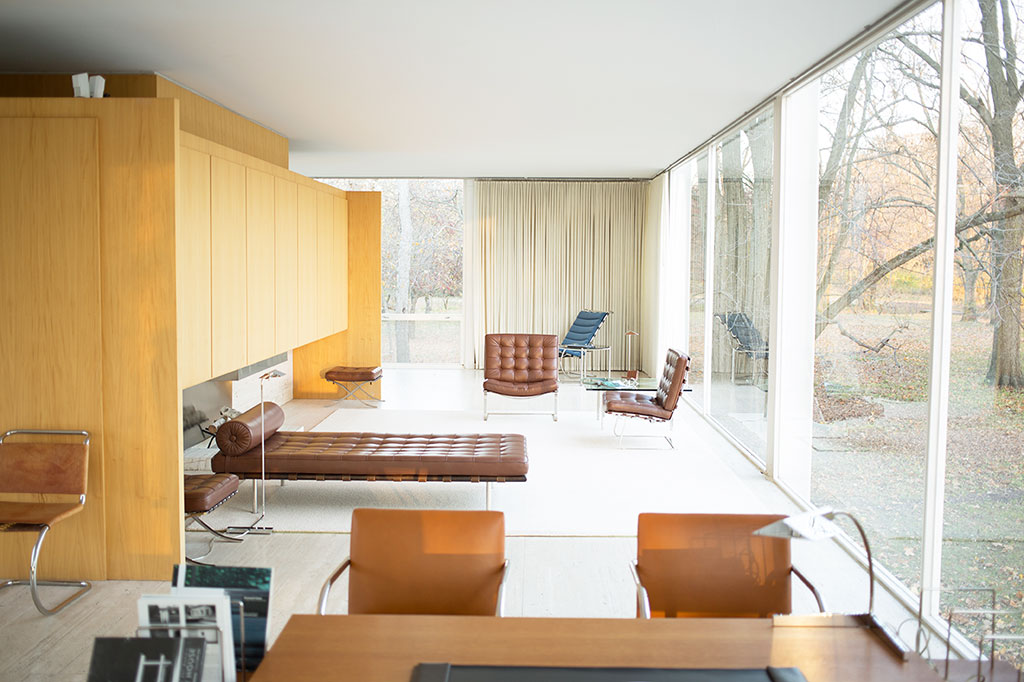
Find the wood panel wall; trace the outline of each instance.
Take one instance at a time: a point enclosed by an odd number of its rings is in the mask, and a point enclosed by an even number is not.
[[[183,549],[181,397],[178,385],[175,272],[176,180],[178,157],[178,102],[167,99],[108,99],[104,100],[23,98],[0,100],[0,118],[33,117],[40,119],[83,118],[98,126],[99,238],[88,240],[94,249],[98,242],[99,318],[102,347],[100,359],[78,357],[79,328],[87,345],[92,323],[74,322],[74,339],[36,353],[50,363],[69,356],[80,370],[89,373],[102,396],[83,390],[68,400],[77,409],[102,409],[102,424],[94,435],[93,450],[103,461],[96,467],[104,482],[86,504],[102,506],[102,531],[96,528],[75,537],[48,538],[45,553],[66,558],[51,568],[57,573],[80,574],[89,567],[81,553],[84,546],[105,548],[107,579],[165,579],[172,564],[181,561]],[[25,427],[33,409],[39,417],[35,427],[64,427],[74,415],[53,400],[63,378],[51,371],[45,380],[24,384],[24,354],[10,353],[18,366],[4,369],[5,391],[23,407],[0,406],[0,423],[5,428]],[[55,231],[80,228],[46,216],[47,203],[61,203],[61,196],[74,190],[67,186],[49,193],[35,180],[32,192],[6,181],[0,184],[6,214],[20,209],[24,216],[3,232],[6,239],[44,240]],[[48,329],[4,329],[3,345],[18,343],[45,347],[53,338]],[[22,278],[2,293],[38,307],[37,276]],[[70,285],[64,291],[72,306],[92,306],[90,288]],[[81,170],[67,157],[59,161],[69,185],[82,185]],[[1,543],[0,562],[21,563],[4,574],[25,575],[28,567]],[[48,136],[29,139],[33,157],[45,146]]]
[[[294,388],[294,398],[340,398],[340,389],[322,379],[323,371],[336,365],[357,366],[378,366],[381,361],[381,205],[379,192],[350,192],[346,193],[347,217],[347,258],[348,262],[347,311],[348,329],[344,331],[296,348],[293,353]],[[385,377],[370,387],[370,392],[378,398]]]
[[[289,147],[287,138],[192,91],[156,74],[103,74],[106,79],[105,92],[112,97],[176,98],[180,103],[180,129],[284,168],[289,165]],[[71,74],[0,74],[0,97],[72,97]]]
[[[0,431],[16,428],[84,429],[92,433],[86,506],[83,512],[54,527],[43,547],[39,567],[43,579],[103,579],[107,576],[104,519],[102,360],[102,320],[100,302],[100,209],[98,124],[96,118],[0,118],[0,206],[0,234],[4,235],[0,256],[0,383]],[[0,534],[0,576],[26,576],[35,533]]]
[[[212,375],[212,361],[211,204],[211,158],[209,154],[182,147],[179,168],[179,201],[180,213],[177,234],[178,328],[179,368],[179,383],[185,387],[195,385]]]

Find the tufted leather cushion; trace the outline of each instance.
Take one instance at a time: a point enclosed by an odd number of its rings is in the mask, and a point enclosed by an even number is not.
[[[484,390],[511,396],[529,396],[555,392],[558,388],[558,338],[553,335],[531,334],[488,334],[485,338],[485,355]]]
[[[677,405],[682,386],[686,383],[690,362],[689,357],[669,348],[657,393],[654,395],[644,392],[614,391],[604,391],[603,402],[605,412],[640,416],[666,420],[670,420]]]
[[[265,435],[268,439],[284,424],[284,412],[279,406],[271,402],[266,402],[263,411],[266,415],[261,418],[261,407],[257,405],[235,418],[221,425],[217,431],[216,440],[219,448],[222,453],[229,455],[241,454],[259,446],[261,435],[261,419],[265,419]]]
[[[184,510],[186,514],[198,513],[208,511],[232,495],[237,491],[240,482],[237,476],[230,474],[198,474],[198,475],[184,475]]]
[[[690,360],[688,356],[670,348],[668,350],[657,394],[657,402],[667,410],[672,411],[676,408],[682,385],[686,383],[690,364]]]
[[[657,397],[649,393],[641,392],[615,391],[605,391],[603,398],[605,411],[609,413],[621,413],[646,416],[666,420],[672,417],[673,411],[664,409],[657,401]]]
[[[504,516],[501,512],[476,511],[368,509],[354,509],[352,517],[348,614],[382,613],[401,614],[494,615],[505,556]]]
[[[428,477],[524,477],[528,469],[525,438],[517,434],[437,435],[311,432],[277,432],[266,440],[266,467],[268,475],[276,477],[322,477],[326,478],[367,477],[418,479]],[[228,457],[224,450],[212,457],[211,466],[215,472],[232,472],[244,478],[260,474],[261,454],[258,446],[245,453]]]
[[[337,366],[324,372],[324,378],[329,381],[344,382],[374,382],[382,376],[382,371],[381,367],[355,367]]]

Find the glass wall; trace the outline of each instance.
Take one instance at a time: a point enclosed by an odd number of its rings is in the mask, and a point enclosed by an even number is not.
[[[922,80],[939,85],[941,6],[934,6],[822,76],[819,85],[818,265],[817,269],[811,498],[815,504],[849,510],[866,526],[876,558],[908,585],[920,581],[928,426],[928,381],[931,347],[938,91],[921,85]]]
[[[705,327],[705,275],[708,187],[708,156],[706,152],[698,156],[696,160],[690,163],[689,186],[685,192],[689,204],[688,208],[690,220],[689,321],[688,350],[691,360],[691,369],[688,380],[693,390],[688,394],[699,406],[703,402]]]
[[[774,122],[770,108],[754,116],[737,132],[716,146],[716,171],[714,179],[713,320],[711,358],[711,385],[710,414],[752,452],[761,459],[765,457],[770,307],[770,260],[772,225]]]
[[[1022,51],[1021,1],[999,3],[970,0],[963,3],[965,32],[960,64],[962,95],[958,164],[957,239],[956,244],[946,472],[942,583],[945,588],[986,586],[995,589],[1000,608],[1020,611],[1024,600],[1024,454],[1024,377],[1021,366],[1021,246],[1024,233],[1024,176],[1020,167],[1024,159],[1024,110],[1018,85],[1024,80],[1024,63],[1017,57]],[[984,592],[944,593],[944,607],[988,606],[992,597]],[[1021,616],[999,619],[1020,635]],[[977,623],[968,624],[961,625],[977,635]]]
[[[460,364],[461,360],[463,301],[463,180],[413,180],[405,179],[345,180],[320,178],[324,182],[343,189],[382,192],[382,361],[388,363]]]

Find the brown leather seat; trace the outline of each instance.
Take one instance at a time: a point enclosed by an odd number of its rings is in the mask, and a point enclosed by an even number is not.
[[[487,411],[487,393],[493,393],[513,397],[532,397],[549,394],[554,394],[553,420],[557,421],[558,357],[558,339],[555,335],[533,334],[487,334],[484,343],[485,366],[483,387],[484,393],[484,421],[491,414],[507,414]]]
[[[325,371],[324,378],[333,382],[372,382],[382,377],[382,370],[380,366],[372,367],[357,367],[337,366]]]
[[[240,482],[236,474],[197,474],[184,476],[184,510],[186,515],[206,513],[218,506],[237,492]]]
[[[604,413],[624,417],[631,417],[660,422],[666,422],[672,419],[683,386],[686,382],[691,361],[687,355],[669,348],[657,392],[653,395],[647,392],[615,391],[605,391],[602,398]],[[625,427],[617,425],[615,430],[621,448]],[[668,442],[670,446],[675,447],[668,436],[663,436]]]
[[[504,516],[501,512],[481,511],[363,509],[353,510],[350,555],[324,583],[319,600],[319,613],[324,614],[331,586],[345,570],[350,568],[348,614],[501,615],[501,594],[507,563],[505,556]]]
[[[645,513],[638,516],[637,549],[634,577],[637,583],[638,615],[645,617],[763,617],[791,612],[791,574],[795,574],[806,583],[806,579],[792,566],[789,539],[752,535],[753,531],[785,517],[771,514],[655,514]],[[817,592],[807,583],[810,588],[821,606]]]
[[[37,563],[42,544],[51,526],[83,510],[86,498],[88,475],[89,434],[84,431],[12,430],[0,437],[0,493],[76,496],[77,501],[0,501],[0,532],[34,532],[38,534],[31,554],[28,580],[7,580],[0,583],[0,589],[17,585],[28,585],[37,610],[44,615],[52,615],[62,610],[85,594],[92,587],[88,581],[45,581],[37,579]],[[79,588],[54,608],[44,606],[38,593],[38,585]],[[35,441],[31,442],[11,442],[5,439],[19,434],[71,436],[82,439],[81,443]]]

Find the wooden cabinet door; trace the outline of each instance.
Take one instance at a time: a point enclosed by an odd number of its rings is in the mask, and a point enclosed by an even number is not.
[[[246,262],[246,169],[242,165],[213,156],[211,160],[211,214],[212,302],[212,375],[217,376],[246,365],[246,315],[247,311]]]
[[[317,339],[318,283],[317,269],[318,265],[317,235],[317,191],[308,186],[300,185],[297,189],[297,217],[298,269],[297,284],[298,288],[297,315],[298,337],[296,345],[305,345]]]
[[[334,259],[333,274],[334,314],[332,328],[335,333],[346,330],[348,326],[348,223],[347,200],[343,197],[334,197]]]
[[[318,339],[333,334],[334,302],[334,230],[334,197],[327,192],[317,192],[317,265],[318,269],[317,286],[318,298],[316,327]]]
[[[182,388],[189,387],[210,379],[213,375],[212,365],[211,202],[211,155],[182,146],[179,159],[180,175],[180,210],[177,235],[177,288],[179,381]]]
[[[275,318],[276,322],[275,345],[275,353],[283,353],[297,346],[298,263],[297,258],[298,247],[297,226],[297,184],[282,178],[275,178],[275,279],[276,301]]]
[[[275,184],[273,175],[249,168],[246,171],[246,194],[247,316],[246,324],[247,336],[247,365],[272,357],[275,351],[275,307],[276,303],[275,284]]]

